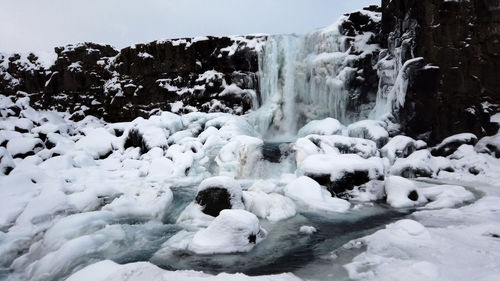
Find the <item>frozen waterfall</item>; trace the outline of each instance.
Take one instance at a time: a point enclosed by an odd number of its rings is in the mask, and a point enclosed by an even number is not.
[[[261,104],[252,117],[257,127],[264,137],[289,136],[295,135],[298,129],[309,121],[329,117],[333,117],[346,124],[359,120],[361,116],[360,112],[353,113],[348,110],[349,99],[352,94],[349,90],[348,83],[356,77],[356,73],[360,71],[355,65],[356,60],[365,55],[364,51],[360,53],[352,50],[362,44],[368,46],[367,42],[372,34],[363,34],[355,36],[347,36],[340,34],[342,19],[332,26],[314,31],[302,36],[292,35],[284,35],[270,36],[259,58],[259,73]]]

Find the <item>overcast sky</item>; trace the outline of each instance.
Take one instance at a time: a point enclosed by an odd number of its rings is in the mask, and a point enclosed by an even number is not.
[[[56,46],[88,41],[111,44],[116,47],[121,48],[132,44],[167,38],[190,37],[205,35],[227,35],[261,33],[273,34],[288,33],[304,33],[312,29],[332,24],[343,13],[359,9],[370,4],[379,4],[380,0],[77,0],[0,0],[0,51],[7,52],[37,50],[50,50]]]

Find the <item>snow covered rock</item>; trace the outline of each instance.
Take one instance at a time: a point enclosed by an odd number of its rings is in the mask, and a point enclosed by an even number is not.
[[[267,233],[264,229],[260,227],[258,218],[253,214],[244,210],[222,210],[219,215],[214,219],[206,229],[198,231],[188,245],[188,249],[198,254],[232,253],[239,252],[248,252],[266,237]]]
[[[111,153],[114,147],[113,143],[116,139],[116,137],[103,128],[98,128],[92,129],[93,128],[86,130],[85,135],[75,143],[75,149],[84,151],[92,155],[94,159],[105,158]]]
[[[455,135],[446,138],[439,144],[433,148],[431,152],[433,156],[442,156],[446,157],[452,154],[463,144],[474,145],[477,143],[478,139],[474,134],[470,133],[463,133]]]
[[[249,176],[255,169],[257,164],[262,158],[262,150],[263,140],[255,137],[240,135],[232,138],[230,142],[224,145],[220,150],[215,160],[218,166],[220,175],[236,177],[239,176]]]
[[[411,138],[406,136],[399,135],[394,137],[385,145],[380,150],[383,157],[387,157],[393,164],[396,160],[396,158],[405,158],[414,152],[417,148],[417,144],[415,140]]]
[[[420,205],[424,204],[428,201],[424,194],[413,182],[402,177],[396,176],[388,176],[385,181],[385,191],[387,195],[387,203],[396,208],[411,207]]]
[[[66,280],[69,281],[87,281],[90,279],[94,281],[142,281],[146,280],[151,281],[166,281],[170,280],[181,281],[257,281],[261,280],[272,281],[300,281],[301,279],[290,273],[284,273],[276,275],[256,276],[249,276],[239,273],[234,274],[222,273],[216,275],[212,275],[197,271],[189,270],[168,271],[148,262],[138,262],[123,264],[118,264],[110,260],[103,260],[85,267],[74,273]]]
[[[306,176],[302,176],[289,183],[284,189],[285,195],[301,203],[311,209],[334,212],[346,212],[350,208],[350,204],[348,201],[341,199],[332,197],[330,193],[325,188],[321,186],[314,180]]]
[[[298,174],[307,176],[313,179],[321,185],[325,186],[333,196],[339,195],[348,190],[352,190],[354,186],[360,185],[374,179],[381,179],[384,175],[384,168],[383,161],[379,158],[373,158],[365,159],[355,154],[343,154],[339,155],[329,154],[316,154],[308,157],[302,162],[297,170]]]
[[[419,150],[421,151],[416,151],[406,158],[400,158],[396,160],[390,170],[390,174],[402,176],[406,178],[425,177],[429,177],[436,176],[441,170],[450,171],[454,171],[450,164],[449,160],[443,157],[433,157],[428,150]]]
[[[20,137],[14,138],[9,140],[6,147],[8,151],[13,158],[25,158],[28,156],[34,155],[43,149],[43,143],[40,139],[31,137]]]
[[[243,200],[246,210],[256,215],[260,218],[266,219],[270,221],[277,221],[289,218],[295,216],[296,212],[295,204],[288,198],[276,193],[272,193],[268,194],[260,190],[254,190],[250,191],[243,191]]]
[[[305,138],[300,139],[296,141],[295,149],[302,160],[306,155],[317,154],[356,154],[364,158],[374,157],[379,155],[377,147],[373,141],[360,138],[356,138],[338,135],[326,136],[314,135],[310,135]]]
[[[0,173],[6,175],[7,175],[15,168],[15,164],[11,156],[5,147],[0,147]]]
[[[495,156],[496,158],[500,158],[500,133],[496,135],[484,137],[478,141],[474,148],[476,152],[481,153],[486,153]]]
[[[318,231],[317,230],[315,227],[311,226],[308,226],[304,225],[300,227],[299,230],[300,233],[307,234],[309,235],[314,233]]]
[[[389,138],[389,134],[386,129],[386,125],[384,122],[375,120],[363,120],[352,124],[347,127],[349,137],[355,137],[368,139],[374,141],[377,145],[377,147],[382,147],[388,142]]]
[[[444,208],[452,208],[464,203],[474,200],[474,194],[461,186],[453,185],[439,185],[435,186],[420,189],[425,196],[429,201],[432,201],[425,205],[425,208],[433,209]]]
[[[242,192],[240,184],[232,178],[221,176],[209,178],[201,182],[199,186],[195,201],[203,207],[203,213],[216,217],[223,209],[243,209],[244,207],[242,200]]]
[[[297,136],[302,137],[313,134],[318,135],[337,135],[342,133],[342,124],[337,120],[329,117],[321,120],[314,120],[308,123],[298,131]]]

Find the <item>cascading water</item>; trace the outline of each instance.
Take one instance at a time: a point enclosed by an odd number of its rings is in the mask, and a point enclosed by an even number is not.
[[[355,37],[344,36],[340,33],[340,21],[330,27],[317,30],[302,36],[292,35],[286,35],[270,36],[259,58],[259,71],[261,102],[261,106],[253,116],[255,125],[264,137],[271,138],[278,136],[290,136],[295,135],[298,129],[309,121],[329,117],[333,117],[345,124],[355,121],[359,118],[359,112],[354,113],[348,111],[349,94],[348,83],[354,78],[358,69],[353,66],[355,61],[360,56],[352,54],[352,49],[356,41]]]

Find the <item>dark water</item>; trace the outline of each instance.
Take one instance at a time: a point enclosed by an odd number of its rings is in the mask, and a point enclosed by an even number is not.
[[[302,213],[292,218],[274,223],[262,221],[262,225],[268,232],[268,237],[248,253],[216,255],[199,255],[183,250],[179,250],[160,257],[156,257],[150,261],[163,268],[170,270],[191,269],[216,274],[222,272],[234,273],[239,272],[251,275],[273,274],[287,272],[294,272],[315,262],[351,240],[361,237],[374,232],[385,225],[402,218],[409,214],[412,210],[395,210],[382,205],[375,205],[363,207],[345,214],[329,213],[320,214],[310,212]],[[319,231],[311,235],[300,233],[299,228],[304,225],[313,226]]]

